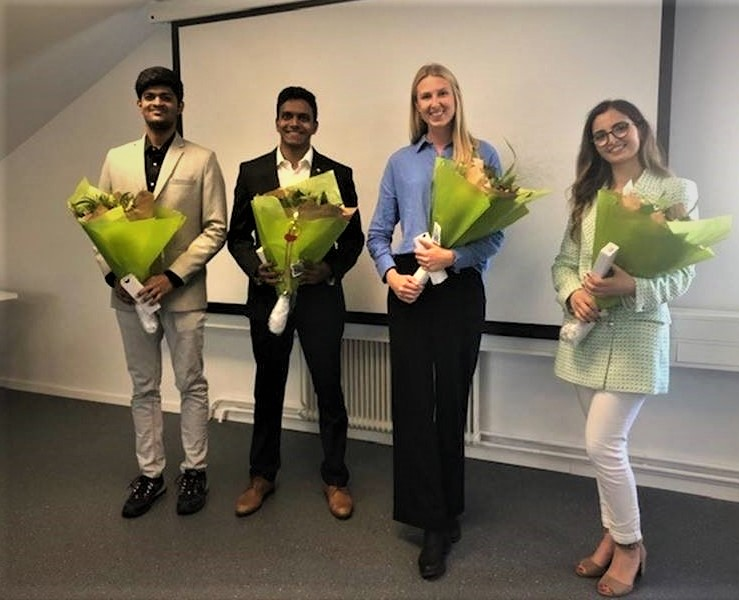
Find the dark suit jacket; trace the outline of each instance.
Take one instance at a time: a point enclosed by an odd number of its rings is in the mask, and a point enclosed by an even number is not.
[[[241,163],[234,195],[234,202],[227,240],[228,248],[238,264],[252,282],[256,281],[257,270],[260,261],[255,251],[260,245],[251,202],[254,196],[279,188],[280,184],[277,173],[275,150],[252,160]],[[324,257],[324,261],[330,266],[334,280],[338,286],[346,272],[354,266],[364,246],[364,239],[359,212],[356,211],[345,229],[333,247]],[[319,153],[314,149],[311,176],[333,170],[336,177],[343,203],[348,207],[357,207],[357,196],[351,169]],[[275,289],[270,286],[250,285],[249,300],[255,295],[271,294],[276,297]]]

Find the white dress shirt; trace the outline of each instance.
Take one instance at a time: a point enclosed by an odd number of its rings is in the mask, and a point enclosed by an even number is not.
[[[278,145],[276,158],[277,162],[277,171],[280,184],[280,187],[286,187],[297,183],[309,178],[313,159],[313,148],[311,147],[299,161],[297,168],[293,168],[291,162],[284,157]]]

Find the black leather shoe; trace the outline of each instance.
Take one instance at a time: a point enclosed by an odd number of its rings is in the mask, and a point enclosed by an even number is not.
[[[444,574],[446,570],[445,558],[449,551],[450,546],[450,542],[448,530],[426,530],[424,533],[423,547],[418,559],[418,562],[420,574],[424,579],[431,580],[438,578]]]

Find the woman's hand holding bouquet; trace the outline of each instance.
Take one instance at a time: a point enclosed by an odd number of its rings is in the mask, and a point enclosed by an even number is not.
[[[652,278],[664,273],[684,268],[716,256],[710,247],[728,236],[732,223],[731,216],[691,220],[689,216],[691,211],[682,203],[675,203],[664,197],[648,198],[638,193],[632,182],[628,182],[621,193],[603,189],[599,191],[596,201],[596,222],[592,256],[597,257],[600,250],[608,245],[617,246],[618,252],[614,267],[617,276],[626,275],[632,278]],[[584,289],[594,297],[600,310],[606,310],[621,303],[621,297],[628,294],[623,292],[623,286],[614,278],[597,279],[590,277],[583,282]],[[576,336],[572,332],[593,328],[570,322],[563,324],[559,338],[577,345],[586,335]],[[673,177],[673,183],[681,188],[681,196],[689,203],[697,203],[697,190],[693,181]]]
[[[431,238],[446,250],[468,244],[509,226],[529,213],[528,203],[549,193],[549,191],[522,188],[516,183],[517,175],[515,171],[516,155],[512,148],[514,160],[503,174],[499,174],[485,164],[479,156],[474,156],[469,163],[455,163],[452,159],[436,158],[432,185]],[[426,274],[420,270],[415,276],[422,279]]]
[[[560,330],[559,338],[576,346],[585,338],[595,325],[597,319],[601,313],[594,295],[607,280],[612,280],[615,268],[620,272],[619,279],[624,279],[625,272],[614,266],[614,262],[619,248],[616,244],[608,243],[600,251],[591,270],[584,279],[582,288],[574,291],[568,299],[569,310],[576,319],[564,323]]]
[[[414,239],[414,251],[419,267],[413,275],[413,276],[422,287],[430,279],[434,285],[442,283],[447,277],[445,267],[453,263],[453,254],[450,261],[444,262],[444,257],[439,251],[451,252],[440,246],[440,228],[435,224],[433,235],[430,236],[427,231],[419,235]],[[442,267],[436,267],[436,263],[442,263]]]

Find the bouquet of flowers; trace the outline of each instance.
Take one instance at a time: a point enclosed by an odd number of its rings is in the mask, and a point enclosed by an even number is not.
[[[281,273],[281,282],[277,287],[278,299],[269,319],[269,329],[275,334],[281,334],[284,330],[290,309],[296,301],[298,282],[303,262],[320,262],[347,226],[356,209],[344,206],[333,170],[327,171],[291,186],[253,197],[252,206],[265,259],[276,266]]]
[[[155,206],[153,193],[142,191],[135,194],[128,192],[107,193],[91,185],[87,179],[83,178],[67,201],[68,207],[116,276],[121,281],[144,281],[148,278],[151,265],[186,219],[177,211]],[[151,332],[152,320],[146,308],[137,303],[136,308],[143,326]]]
[[[444,248],[454,248],[480,239],[494,232],[504,229],[528,214],[528,203],[547,194],[549,190],[521,188],[517,183],[517,175],[515,171],[516,153],[509,144],[514,160],[501,176],[485,164],[479,156],[474,156],[469,163],[457,163],[450,159],[438,157],[435,163],[432,190],[431,228],[434,233],[432,238]],[[426,274],[417,272],[417,280]]]
[[[710,247],[728,236],[732,223],[731,216],[720,216],[715,218],[691,220],[684,204],[669,205],[665,198],[641,198],[630,181],[621,194],[603,189],[599,191],[596,201],[597,205],[595,236],[593,246],[594,251],[610,241],[620,247],[616,264],[633,276],[647,278],[695,264],[713,257],[715,253]],[[687,189],[689,200],[697,200],[694,182],[675,177],[675,181]],[[610,299],[608,303],[617,302],[617,299]]]
[[[637,195],[632,182],[628,182],[621,194],[601,188],[596,199],[596,222],[593,246],[593,256],[598,258],[600,250],[614,245],[617,249],[616,264],[634,277],[649,278],[695,264],[715,256],[711,246],[726,238],[731,230],[732,216],[691,220],[687,209],[682,203],[672,204],[668,198],[647,198]],[[564,324],[559,337],[576,345],[591,329],[592,325],[577,321]],[[674,177],[675,184],[682,187],[688,202],[697,202],[697,192],[694,182]],[[597,299],[598,306],[605,311],[621,302],[617,297]]]

